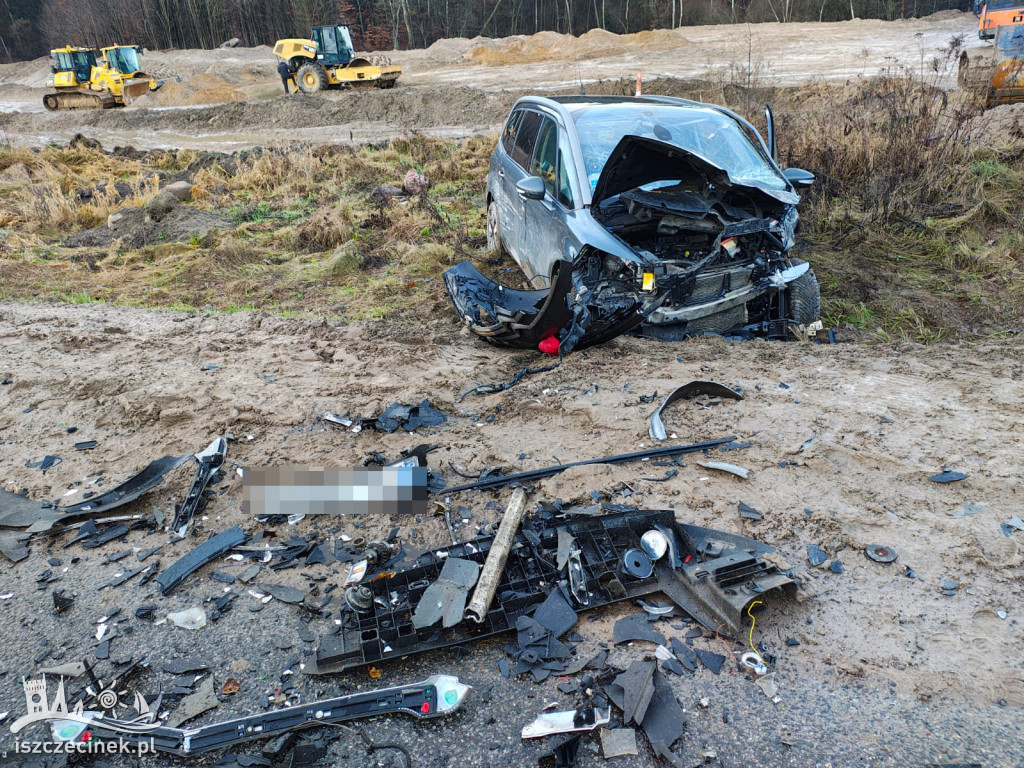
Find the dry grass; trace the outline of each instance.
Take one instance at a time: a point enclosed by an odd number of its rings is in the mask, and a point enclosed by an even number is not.
[[[483,191],[493,138],[453,142],[416,137],[359,148],[328,146],[265,150],[216,159],[192,151],[154,152],[130,159],[87,149],[0,150],[0,298],[114,302],[134,305],[231,311],[244,308],[346,319],[416,316],[446,309],[440,272],[463,258],[480,257],[484,228]],[[996,333],[1019,327],[1023,303],[1024,236],[1020,219],[1024,204],[1024,131],[998,109],[983,114],[975,103],[942,93],[928,78],[894,72],[853,86],[774,90],[783,163],[814,171],[819,181],[804,197],[798,252],[813,262],[823,286],[823,306],[829,325],[859,328],[880,338],[911,338],[923,341]],[[122,247],[67,249],[58,244],[65,234],[101,224],[119,207],[143,203],[156,190],[156,173],[193,180],[193,206],[232,215],[237,226],[188,243],[163,243],[131,251]],[[759,121],[759,103],[773,94],[756,70],[724,80],[719,92],[729,105]],[[374,204],[368,193],[379,184],[398,184],[410,168],[426,174],[434,183],[428,195]]]

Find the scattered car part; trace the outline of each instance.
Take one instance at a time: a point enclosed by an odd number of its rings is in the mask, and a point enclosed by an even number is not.
[[[51,507],[44,506],[42,502],[33,501],[23,496],[0,489],[0,527],[9,528],[25,528],[47,520],[51,524],[59,518],[59,513]]]
[[[28,549],[25,545],[31,534],[27,532],[9,531],[2,531],[0,534],[0,550],[11,562],[15,563],[20,562],[28,557],[30,553]]]
[[[950,469],[944,469],[941,473],[931,476],[929,479],[933,482],[941,484],[945,484],[964,480],[967,476],[966,474],[949,470]]]
[[[682,399],[691,399],[699,394],[703,394],[742,401],[744,396],[719,382],[696,380],[681,386],[668,395],[650,417],[649,422],[649,434],[652,439],[661,441],[666,439],[667,435],[661,416],[666,407]]]
[[[590,594],[587,587],[586,578],[582,563],[582,551],[578,543],[573,537],[570,547],[568,562],[567,561],[570,592],[579,605],[584,608],[590,606]]]
[[[115,718],[96,719],[90,726],[94,736],[106,739],[120,739],[128,743],[150,742],[154,750],[183,756],[198,754],[259,738],[264,738],[294,730],[384,714],[406,713],[420,720],[448,715],[460,707],[471,687],[460,682],[455,676],[435,675],[419,683],[345,695],[284,708],[265,713],[246,716],[218,723],[187,729],[159,726],[138,734],[118,732],[125,722]]]
[[[540,757],[541,762],[547,758],[552,758],[554,762],[553,768],[575,768],[578,755],[582,742],[582,738],[580,735],[572,736],[561,742],[553,746],[547,755]]]
[[[749,474],[749,470],[730,463],[713,461],[706,462],[696,462],[699,466],[710,469],[714,469],[732,474],[743,479],[747,479]]]
[[[560,528],[569,532],[580,543],[582,572],[590,598],[589,609],[661,592],[708,630],[739,634],[752,603],[776,592],[796,590],[793,578],[759,556],[774,551],[768,546],[743,536],[677,523],[673,510],[620,512],[596,517],[583,517],[557,523],[544,519],[524,521],[520,534],[516,536],[484,623],[466,620],[446,630],[415,629],[410,616],[428,586],[438,579],[445,560],[453,557],[485,563],[494,539],[487,536],[446,548],[424,552],[404,568],[368,583],[374,597],[369,613],[346,613],[340,632],[323,637],[314,660],[304,670],[311,674],[325,674],[473,641],[516,629],[520,619],[535,619],[538,607],[561,589],[553,586],[565,577],[555,568]],[[655,527],[669,538],[669,553],[657,561],[651,578],[638,579],[623,573],[621,565],[626,550],[639,548],[641,535]],[[586,609],[582,606],[570,606],[575,613]]]
[[[630,575],[638,579],[644,579],[651,576],[654,569],[654,564],[650,557],[647,556],[643,550],[634,548],[626,551],[623,560],[623,569]]]
[[[419,405],[409,405],[395,402],[379,415],[374,423],[376,429],[390,434],[401,428],[408,432],[412,432],[421,427],[435,426],[447,422],[447,416],[440,411],[431,407],[428,400],[424,399]]]
[[[700,649],[694,649],[695,653],[704,666],[708,669],[715,675],[719,675],[726,658],[725,656],[713,652]]]
[[[886,545],[872,544],[865,547],[865,553],[868,558],[875,562],[886,564],[894,562],[898,557],[897,551]]]
[[[193,455],[198,465],[194,479],[189,491],[181,505],[176,506],[174,520],[171,526],[171,531],[179,537],[184,537],[196,511],[199,507],[204,492],[208,484],[222,467],[226,457],[228,442],[222,437],[218,437],[204,450]]]
[[[591,731],[600,726],[609,723],[611,719],[611,707],[595,707],[586,709],[543,713],[522,729],[521,739],[530,739],[559,734]]]
[[[768,673],[768,668],[761,656],[757,653],[753,651],[749,651],[741,655],[740,664],[750,670],[756,675],[760,677]]]
[[[573,263],[564,260],[555,266],[555,276],[549,289],[535,290],[517,290],[486,278],[470,261],[465,261],[444,272],[443,276],[448,293],[457,313],[472,332],[492,343],[524,349],[537,349],[541,342],[562,332],[559,348],[560,357],[574,349],[583,349],[603,343],[638,327],[661,301],[609,303],[598,315],[583,301],[594,296],[574,275]]]
[[[613,641],[615,645],[638,640],[648,641],[659,645],[665,645],[666,639],[662,634],[654,630],[646,612],[625,617],[616,621],[613,628]]]
[[[178,457],[169,456],[154,461],[119,485],[103,494],[75,504],[58,508],[62,516],[58,519],[63,523],[108,512],[133,501],[154,488],[161,483],[167,473],[179,467],[190,458],[191,454]]]
[[[237,525],[214,536],[179,559],[168,568],[156,576],[156,581],[160,584],[162,593],[166,595],[180,585],[182,581],[199,568],[226,553],[233,547],[245,542],[245,535]]]
[[[650,682],[653,692],[646,707],[640,724],[648,738],[655,753],[677,768],[683,764],[671,753],[671,746],[682,736],[686,721],[685,713],[679,705],[667,680],[660,670],[654,669]],[[625,689],[616,681],[605,685],[605,690],[615,705],[626,712]]]
[[[641,547],[648,557],[655,561],[659,559],[665,554],[668,549],[668,539],[662,532],[656,529],[653,529],[644,533],[641,537]]]
[[[807,557],[809,564],[816,567],[822,565],[828,558],[827,553],[821,549],[817,544],[808,544],[806,548],[807,552]]]
[[[500,524],[499,529],[492,542],[475,590],[466,609],[466,616],[479,624],[484,622],[491,605],[509,554],[526,510],[526,491],[522,488],[516,488],[511,497]]]
[[[638,755],[636,740],[636,731],[631,728],[619,728],[609,729],[601,730],[601,743],[603,758],[608,759],[621,756],[633,756]]]
[[[165,722],[165,727],[176,728],[206,712],[219,706],[219,701],[215,692],[213,675],[209,675],[203,680],[197,691],[183,698],[176,709],[172,712]]]
[[[584,460],[551,466],[510,475],[488,477],[475,482],[452,487],[443,490],[447,494],[469,490],[478,490],[502,487],[516,483],[527,483],[553,476],[572,467],[600,464],[617,464],[702,451],[722,446],[732,442],[736,438],[730,437],[684,445],[666,446],[629,453]]]
[[[741,518],[755,521],[759,521],[763,520],[763,515],[751,506],[740,500],[738,507]]]
[[[417,630],[434,625],[440,620],[444,628],[448,628],[458,623],[463,619],[468,592],[477,582],[481,567],[477,562],[453,557],[445,560],[438,578],[426,588],[413,613],[412,624]]]

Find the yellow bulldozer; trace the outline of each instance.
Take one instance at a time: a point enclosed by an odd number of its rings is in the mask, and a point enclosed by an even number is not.
[[[1005,103],[1024,101],[1024,24],[1018,23],[999,27],[994,31],[994,47],[962,52],[959,61],[958,84],[961,88],[981,89],[985,96],[985,106],[990,107]]]
[[[142,95],[158,88],[171,78],[159,79],[151,78],[141,70],[139,58],[142,52],[139,46],[111,46],[100,49],[98,58],[96,49],[68,46],[51,51],[51,74],[47,80],[47,86],[54,88],[55,92],[46,94],[43,99],[44,107],[49,111],[107,108],[126,105]]]
[[[365,87],[392,88],[402,72],[400,66],[391,64],[387,57],[376,54],[369,59],[355,56],[349,27],[345,25],[313,26],[311,39],[283,39],[276,42],[273,52],[277,58],[286,62],[293,72],[298,89],[309,94],[333,87]]]

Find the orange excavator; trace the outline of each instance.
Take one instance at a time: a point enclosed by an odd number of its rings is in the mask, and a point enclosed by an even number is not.
[[[986,108],[1005,103],[1024,101],[1024,22],[998,26],[993,32],[994,48],[961,53],[959,64],[958,83],[961,88],[979,89],[984,91]]]

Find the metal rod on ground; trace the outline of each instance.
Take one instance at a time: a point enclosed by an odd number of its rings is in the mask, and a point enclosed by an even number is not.
[[[466,609],[465,615],[477,623],[483,623],[493,600],[516,534],[518,530],[526,509],[526,491],[522,488],[516,488],[508,504],[496,535],[493,540],[472,597]]]

